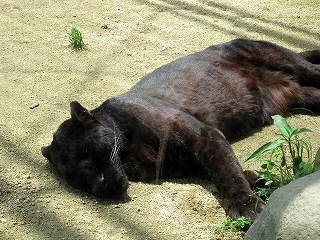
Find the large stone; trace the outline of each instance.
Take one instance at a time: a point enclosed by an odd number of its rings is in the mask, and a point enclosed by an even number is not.
[[[294,239],[313,240],[320,239],[320,171],[317,172],[294,181],[283,187],[278,189],[272,194],[266,207],[246,233],[244,240],[296,240]]]

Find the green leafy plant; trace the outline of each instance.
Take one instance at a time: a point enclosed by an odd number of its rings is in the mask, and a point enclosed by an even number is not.
[[[219,224],[212,226],[208,226],[200,227],[203,229],[209,229],[213,230],[218,229],[224,232],[237,232],[241,231],[247,226],[251,224],[252,222],[251,220],[243,216],[242,216],[237,219],[238,220],[233,220],[229,217],[228,216],[226,220],[224,220],[223,224]]]
[[[71,31],[69,34],[68,32],[69,40],[70,45],[69,46],[76,50],[80,50],[81,51],[86,49],[86,45],[83,41],[82,33],[76,28],[74,26],[72,29],[71,27]]]
[[[312,131],[306,128],[297,129],[293,129],[281,115],[271,116],[280,133],[279,135],[281,138],[265,144],[256,150],[245,162],[256,161],[262,161],[261,171],[257,171],[265,183],[265,187],[256,189],[255,193],[264,198],[267,199],[274,190],[300,177],[307,175],[320,169],[315,162],[320,162],[320,158],[317,158],[314,162],[312,159],[312,148],[310,143],[300,137],[300,133],[310,132]],[[266,153],[271,153],[270,157],[263,157]]]
[[[241,216],[236,220],[232,220],[232,219],[228,217],[223,223],[223,227],[222,227],[225,231],[229,231],[236,232],[240,231],[247,225],[251,224],[253,222],[250,219],[243,216]]]

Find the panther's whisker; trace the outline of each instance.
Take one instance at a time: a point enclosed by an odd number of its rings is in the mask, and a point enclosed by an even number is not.
[[[119,167],[118,165],[119,169],[121,169],[130,164],[131,163],[123,163],[125,164],[121,164]]]
[[[119,140],[120,136],[115,136],[114,143],[113,147],[112,148],[110,157],[110,161],[115,164],[115,165],[119,167],[120,163],[121,163],[119,157],[118,157],[120,149],[121,149],[121,145]]]

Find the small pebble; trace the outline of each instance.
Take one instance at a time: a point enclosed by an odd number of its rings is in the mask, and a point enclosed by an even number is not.
[[[36,103],[32,105],[31,104],[30,109],[33,109],[39,106],[39,105],[40,104]]]

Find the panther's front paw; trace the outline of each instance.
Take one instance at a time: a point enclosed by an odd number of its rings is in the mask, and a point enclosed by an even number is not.
[[[224,207],[227,215],[231,217],[231,218],[235,220],[242,216],[248,218],[252,221],[256,219],[260,212],[264,209],[265,205],[265,203],[259,198],[255,195],[250,195],[243,199],[236,199],[232,200],[228,199],[224,199]]]

